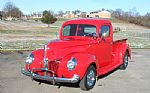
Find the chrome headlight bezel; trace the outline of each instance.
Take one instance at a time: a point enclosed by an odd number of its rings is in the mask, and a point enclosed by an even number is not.
[[[34,55],[33,54],[29,54],[27,58],[26,59],[25,63],[27,64],[31,64],[34,60]]]
[[[77,60],[73,57],[68,61],[67,66],[68,70],[73,70],[77,65]]]

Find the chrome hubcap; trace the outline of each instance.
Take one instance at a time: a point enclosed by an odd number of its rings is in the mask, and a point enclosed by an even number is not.
[[[128,64],[128,55],[126,55],[124,59],[124,64],[126,68]]]
[[[95,73],[92,69],[87,75],[87,82],[88,86],[93,86],[95,81]]]

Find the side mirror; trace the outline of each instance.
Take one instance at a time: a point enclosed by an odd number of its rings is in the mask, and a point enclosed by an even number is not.
[[[102,40],[103,39],[107,36],[107,33],[102,33],[101,36]]]
[[[56,37],[58,40],[58,32],[55,32]]]

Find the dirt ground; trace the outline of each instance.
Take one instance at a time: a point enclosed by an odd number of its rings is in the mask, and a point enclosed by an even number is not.
[[[94,88],[91,90],[87,92],[92,93],[138,93],[150,93],[150,69],[149,71],[150,65],[150,49],[146,49],[140,50],[142,49],[137,49],[132,51],[132,61],[131,59],[128,67],[127,70],[119,70],[119,69],[104,77],[99,79],[96,84]],[[0,53],[0,93],[82,93],[86,91],[82,91],[80,88],[76,87],[66,86],[55,86],[48,84],[43,83],[40,85],[39,86],[37,82],[31,80],[30,78],[25,76],[21,74],[20,69],[24,66],[24,62],[26,57],[29,52],[16,52],[12,53]]]

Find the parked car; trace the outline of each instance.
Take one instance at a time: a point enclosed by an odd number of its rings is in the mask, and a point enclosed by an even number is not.
[[[40,80],[38,81],[43,80],[49,82],[53,84],[60,83],[75,83],[79,84],[80,88],[83,90],[89,90],[93,88],[96,82],[96,78],[101,75],[103,75],[119,67],[121,69],[126,69],[128,65],[128,60],[129,56],[131,59],[131,50],[128,43],[127,39],[113,41],[113,36],[112,25],[110,21],[109,20],[99,19],[74,19],[64,22],[60,30],[60,35],[59,39],[51,41],[47,44],[45,45],[43,49],[39,49],[32,52],[27,58],[25,62],[26,64],[25,68],[22,68],[21,72],[25,75],[30,77],[34,80]]]

